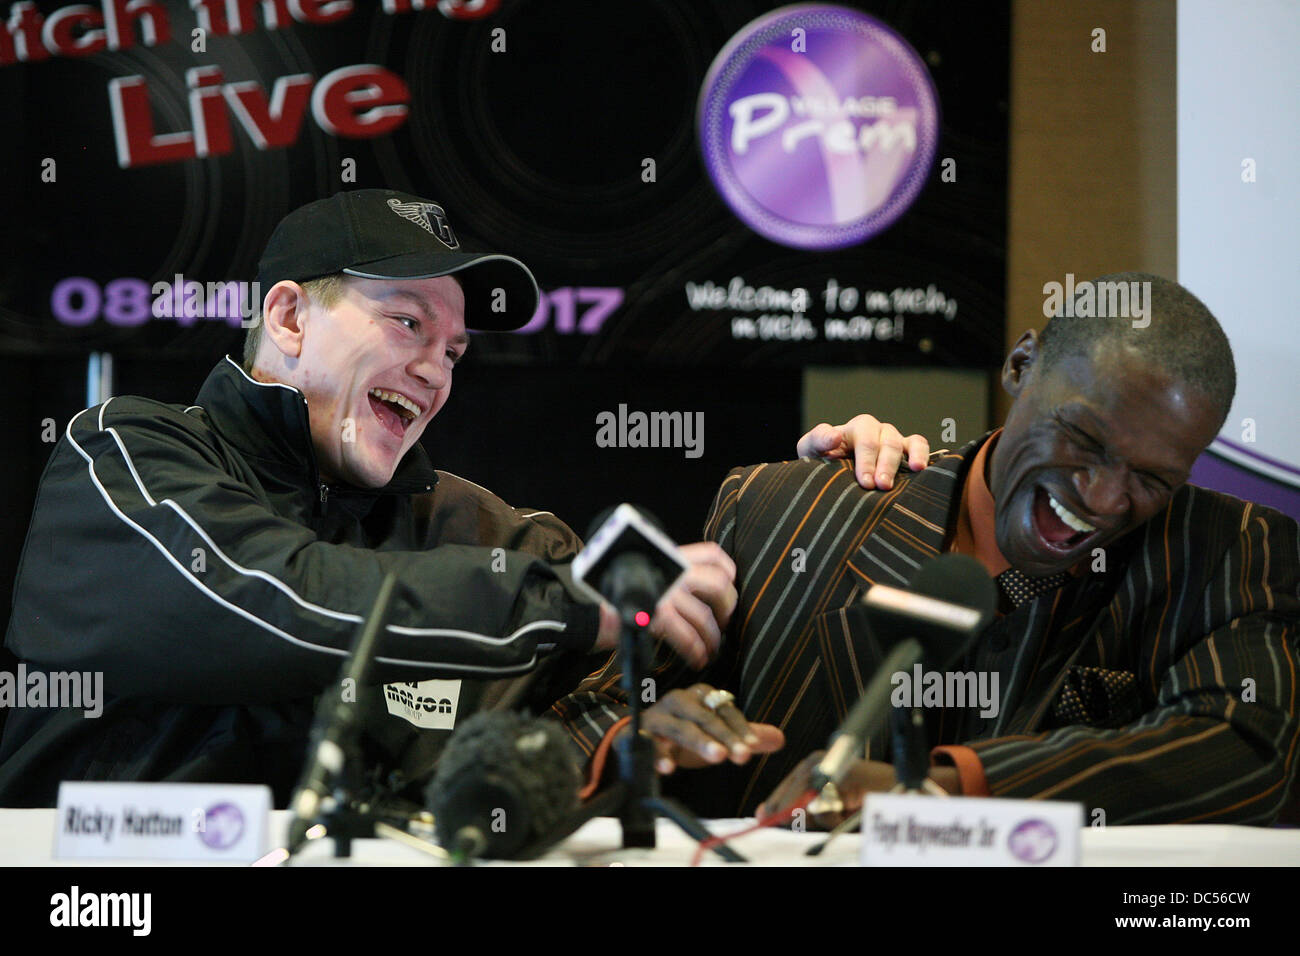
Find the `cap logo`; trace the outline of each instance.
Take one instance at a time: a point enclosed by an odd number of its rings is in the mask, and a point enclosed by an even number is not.
[[[398,215],[418,225],[445,244],[450,250],[459,249],[459,244],[442,207],[434,203],[422,202],[404,203],[396,199],[390,199],[387,204]]]

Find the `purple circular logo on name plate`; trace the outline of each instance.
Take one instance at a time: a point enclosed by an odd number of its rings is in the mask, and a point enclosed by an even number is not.
[[[1021,823],[1012,830],[1008,837],[1008,846],[1012,854],[1021,861],[1033,864],[1041,863],[1050,858],[1057,848],[1058,840],[1055,828],[1042,819],[1030,819]]]
[[[237,843],[244,831],[244,816],[238,807],[229,803],[220,803],[206,809],[204,827],[199,833],[200,838],[204,844],[214,849],[226,849]]]
[[[727,43],[712,64],[701,91],[698,110],[699,134],[705,165],[717,189],[738,217],[759,234],[788,247],[832,250],[856,244],[885,230],[909,208],[926,182],[938,147],[939,105],[933,82],[917,52],[894,30],[867,14],[834,5],[803,4],[780,8],[748,24]]]

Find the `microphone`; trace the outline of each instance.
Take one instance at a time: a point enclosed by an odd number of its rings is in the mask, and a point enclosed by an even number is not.
[[[629,504],[625,503],[597,518],[586,545],[573,561],[571,568],[573,581],[594,600],[605,599],[617,609],[621,616],[633,615],[640,611],[652,611],[658,601],[687,569],[687,562],[682,558],[676,545],[647,514]]]
[[[456,730],[439,761],[435,776],[426,789],[426,801],[434,815],[438,839],[444,848],[471,858],[511,859],[538,853],[570,832],[559,825],[577,809],[582,779],[566,733],[554,722],[505,711],[477,713]]]
[[[971,556],[949,553],[926,562],[914,573],[906,589],[874,584],[861,599],[870,627],[885,644],[913,636],[921,643],[926,662],[939,669],[944,669],[960,658],[976,635],[994,619],[998,598],[996,585],[980,563]]]
[[[622,789],[617,808],[624,847],[654,847],[656,843],[656,815],[667,815],[694,837],[704,830],[691,824],[688,812],[660,798],[654,766],[655,747],[650,736],[641,732],[641,681],[649,662],[650,643],[641,639],[647,633],[654,607],[688,568],[676,544],[645,514],[625,502],[598,520],[586,546],[574,560],[571,570],[574,581],[593,598],[606,600],[615,607],[620,619],[619,653],[621,668],[620,682],[628,709],[629,733],[615,743]]]
[[[920,566],[905,590],[876,584],[863,596],[864,624],[887,646],[892,645],[862,694],[831,739],[829,749],[812,773],[812,787],[819,791],[830,783],[841,784],[851,765],[891,713],[892,675],[927,660],[942,668],[959,658],[979,632],[994,618],[997,602],[997,587],[979,562],[967,555],[945,554]]]
[[[320,697],[303,773],[290,805],[292,815],[287,848],[291,856],[306,841],[306,832],[322,811],[331,813],[339,807],[342,788],[342,775],[348,759],[356,749],[356,737],[361,719],[354,704],[344,700],[336,691],[328,690]],[[352,687],[362,686],[380,634],[384,631],[397,576],[390,572],[382,579],[373,608],[363,622],[350,654],[341,668],[340,681],[352,680]]]

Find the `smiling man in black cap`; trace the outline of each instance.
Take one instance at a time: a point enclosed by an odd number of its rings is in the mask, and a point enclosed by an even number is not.
[[[265,294],[263,322],[252,327],[246,343],[244,367],[257,380],[291,385],[306,399],[320,475],[326,486],[338,480],[362,488],[383,487],[449,396],[453,369],[470,344],[466,326],[483,331],[513,330],[529,321],[539,295],[533,276],[521,262],[507,256],[463,251],[440,205],[386,190],[359,190],[309,204],[286,216],[273,235],[259,265],[259,284]]]
[[[418,439],[448,397],[454,366],[469,344],[466,329],[518,329],[536,309],[537,286],[526,266],[504,255],[463,252],[441,206],[400,192],[369,189],[336,194],[291,212],[276,228],[259,265],[264,321],[250,333],[244,365],[220,361],[188,409],[133,397],[118,397],[75,415],[46,468],[19,572],[6,642],[29,672],[101,672],[106,699],[97,718],[78,708],[27,708],[11,712],[0,747],[0,805],[51,805],[61,780],[223,781],[269,783],[279,806],[286,802],[299,772],[317,697],[323,693],[354,693],[379,764],[413,778],[427,771],[455,723],[483,700],[487,681],[529,673],[544,657],[610,648],[617,634],[617,615],[574,592],[567,567],[580,542],[550,513],[514,509],[475,484],[434,470]],[[696,666],[712,655],[735,599],[732,561],[713,543],[685,546],[691,568],[659,607],[651,627]],[[390,617],[372,672],[383,687],[343,688],[332,686],[356,630],[389,571],[398,578]]]

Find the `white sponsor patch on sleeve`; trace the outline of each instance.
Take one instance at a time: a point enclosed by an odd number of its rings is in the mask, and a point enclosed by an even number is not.
[[[419,728],[450,730],[454,728],[462,681],[432,679],[418,682],[407,682],[384,684],[384,696],[389,714],[401,717]]]

